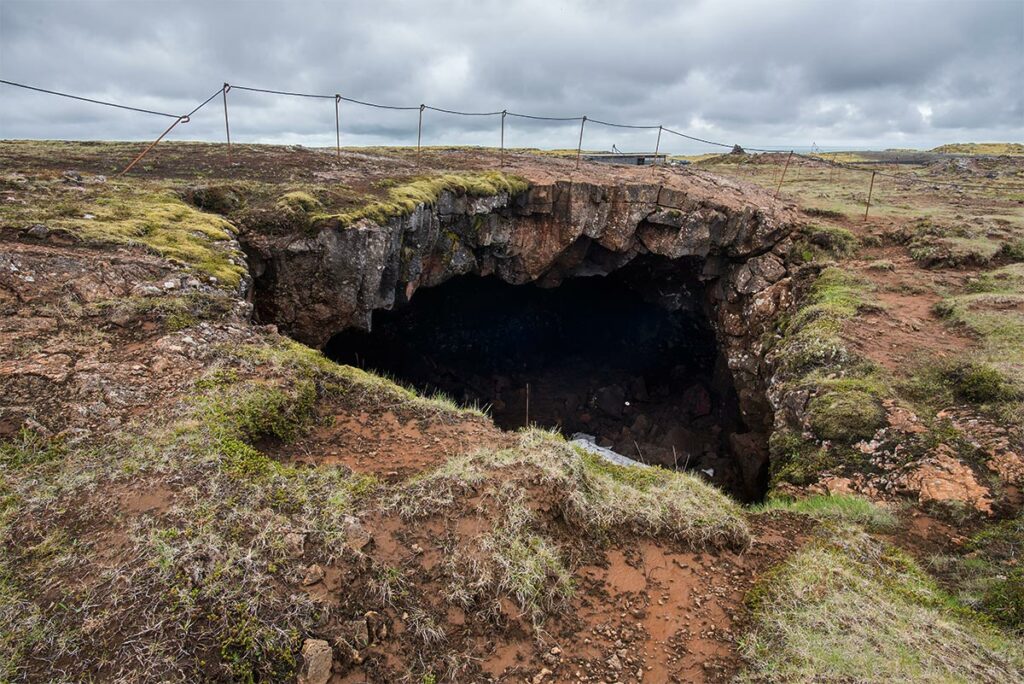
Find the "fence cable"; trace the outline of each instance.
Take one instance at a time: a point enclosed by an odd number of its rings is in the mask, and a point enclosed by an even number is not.
[[[71,94],[37,87],[10,81],[0,79],[0,83],[29,90],[63,97],[76,100],[132,111],[176,119],[180,119],[180,115],[129,106],[111,102]]]
[[[723,148],[734,149],[734,145],[694,136],[660,125],[645,125],[616,123],[580,116],[562,117],[534,115],[509,111],[469,112],[449,109],[427,105],[409,106],[388,105],[360,100],[336,94],[318,94],[234,85],[220,87],[209,97],[185,115],[180,115],[116,103],[33,86],[8,80],[0,79],[0,84],[110,107],[169,118],[176,120],[164,135],[178,123],[187,123],[190,117],[228,89],[295,97],[341,101],[379,109],[406,111],[429,110],[459,116],[507,116],[531,120],[561,122],[587,122],[617,128],[643,130],[659,130],[659,144],[661,131],[692,141]],[[863,173],[870,173],[900,181],[944,187],[1020,191],[1024,190],[1024,185],[989,184],[985,185],[968,182],[944,181],[869,169],[808,154],[794,153],[797,157],[836,168]],[[780,150],[740,145],[742,149],[760,153],[777,154]]]

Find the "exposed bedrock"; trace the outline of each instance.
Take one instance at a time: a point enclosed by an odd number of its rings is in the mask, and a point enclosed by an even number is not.
[[[789,297],[786,259],[794,215],[760,191],[723,180],[693,174],[677,187],[643,183],[602,185],[565,180],[533,185],[523,194],[476,198],[445,192],[434,206],[423,206],[407,216],[379,225],[365,221],[343,229],[324,220],[314,235],[271,237],[251,233],[242,237],[255,279],[254,297],[258,317],[303,342],[320,348],[336,332],[352,327],[369,329],[373,311],[406,304],[419,288],[435,286],[459,274],[494,275],[511,284],[533,283],[553,287],[570,277],[607,274],[643,254],[700,259],[703,303],[735,382],[744,418],[751,430],[767,433],[771,425],[771,409],[765,401],[760,338]]]

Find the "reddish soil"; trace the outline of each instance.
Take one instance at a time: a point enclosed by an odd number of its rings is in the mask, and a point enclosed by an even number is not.
[[[357,472],[373,474],[387,480],[398,480],[439,465],[453,456],[485,448],[500,448],[508,446],[515,440],[512,434],[498,430],[488,418],[455,418],[439,415],[433,419],[403,416],[393,410],[378,412],[356,407],[337,406],[326,413],[324,426],[314,429],[309,435],[275,450],[275,455],[295,462],[313,465],[326,464],[342,464]]]
[[[945,271],[920,269],[902,248],[891,247],[867,250],[863,258],[847,262],[850,268],[873,284],[872,297],[879,307],[863,312],[846,326],[844,334],[854,349],[893,373],[905,372],[911,361],[920,358],[936,359],[959,356],[973,345],[972,339],[950,327],[933,312],[933,306],[942,299],[940,292],[960,284],[972,274],[968,271]],[[881,270],[868,267],[875,260],[887,260],[893,264],[893,270]]]

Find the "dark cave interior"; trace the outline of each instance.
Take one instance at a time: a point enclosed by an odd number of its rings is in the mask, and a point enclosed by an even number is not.
[[[640,257],[608,275],[570,278],[555,288],[507,284],[494,277],[463,276],[417,292],[408,304],[393,310],[379,310],[373,314],[372,332],[350,329],[334,335],[323,350],[331,359],[384,374],[426,393],[442,392],[460,402],[488,407],[496,425],[510,431],[530,424],[558,430],[568,437],[580,432],[594,436],[598,444],[641,462],[698,472],[743,501],[759,500],[768,484],[762,445],[751,443],[737,404],[736,391],[705,310],[704,284],[698,280],[700,260]],[[740,462],[758,453],[754,472]]]

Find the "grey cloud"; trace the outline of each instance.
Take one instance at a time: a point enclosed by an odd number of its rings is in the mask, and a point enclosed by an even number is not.
[[[452,109],[499,110],[665,125],[703,137],[756,146],[938,144],[955,139],[1024,139],[1024,4],[1020,0],[855,2],[780,1],[590,2],[564,0],[391,2],[123,1],[4,0],[0,6],[0,72],[2,78],[173,112],[186,112],[225,81],[264,87],[334,93],[390,104],[416,105],[422,102]],[[164,122],[2,87],[0,137],[149,138],[162,129]],[[333,144],[333,103],[231,92],[232,128],[240,140]],[[346,144],[414,143],[417,112],[392,112],[344,105],[341,112]],[[456,118],[427,111],[424,134],[428,143],[496,144],[498,119]],[[576,143],[576,124],[509,121],[509,145],[568,147]],[[653,135],[588,125],[586,146],[649,147]],[[183,129],[180,137],[222,140],[222,114],[216,101]],[[669,137],[664,145],[678,151],[707,151],[706,147]]]

